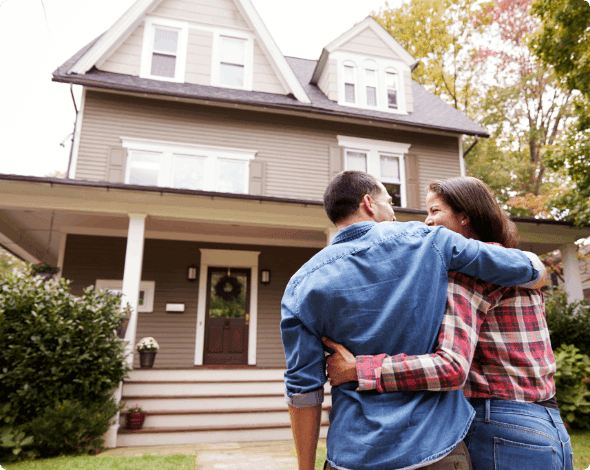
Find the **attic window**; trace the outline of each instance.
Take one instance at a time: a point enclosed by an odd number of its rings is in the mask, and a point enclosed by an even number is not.
[[[346,103],[355,103],[355,88],[356,78],[355,69],[353,66],[345,65],[344,68],[344,76],[345,98]]]
[[[179,31],[175,30],[156,27],[154,33],[154,38],[153,51],[151,65],[151,75],[156,76],[173,78],[175,77],[178,47]]]
[[[386,77],[387,91],[388,107],[391,109],[398,109],[398,73],[391,71],[386,71]]]
[[[245,78],[245,62],[246,40],[232,37],[221,36],[220,76],[220,85],[225,86],[239,88],[244,88]]]
[[[375,70],[367,69],[365,71],[366,99],[366,101],[368,106],[377,106],[377,74]]]

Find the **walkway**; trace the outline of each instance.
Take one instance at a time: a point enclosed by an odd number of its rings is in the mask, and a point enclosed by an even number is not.
[[[153,455],[195,455],[197,470],[297,470],[297,462],[294,441],[282,441],[247,442],[229,443],[210,443],[164,446],[129,447],[112,449],[100,454],[100,456],[130,456]],[[325,439],[320,439],[318,447],[325,447]]]

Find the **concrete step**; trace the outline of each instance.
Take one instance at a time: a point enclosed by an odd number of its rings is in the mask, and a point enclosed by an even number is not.
[[[286,406],[282,408],[257,410],[245,410],[239,409],[225,410],[167,412],[160,411],[147,413],[143,427],[146,428],[156,428],[160,429],[173,428],[206,427],[214,428],[221,426],[233,426],[235,427],[251,425],[290,425],[290,420],[289,413]],[[322,420],[327,422],[329,418],[329,413],[328,409],[324,409],[322,413]],[[121,413],[121,426],[125,426],[126,413]]]
[[[238,381],[238,382],[251,381],[272,381],[276,380],[283,381],[285,369],[234,368],[228,369],[214,369],[200,368],[198,369],[136,369],[128,372],[126,381],[181,381],[222,382],[224,383]]]
[[[196,396],[204,397],[207,396],[224,396],[257,395],[280,394],[284,393],[285,386],[283,381],[230,382],[226,383],[180,382],[140,382],[126,381],[123,386],[123,396],[181,396],[185,397]]]
[[[213,428],[209,427],[202,428],[198,427],[172,428],[165,429],[143,428],[139,430],[127,430],[120,427],[117,442],[117,447],[187,444],[226,442],[251,442],[258,441],[291,440],[293,437],[290,425],[279,424],[274,426],[264,425],[255,425],[235,427],[229,426]],[[320,438],[326,438],[328,429],[328,422],[322,422],[320,433]]]

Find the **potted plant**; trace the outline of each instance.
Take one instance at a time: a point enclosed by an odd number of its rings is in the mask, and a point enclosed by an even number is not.
[[[39,275],[46,280],[48,280],[52,278],[54,274],[57,274],[60,270],[60,268],[56,267],[44,262],[39,262],[30,266],[30,274],[33,276]]]
[[[126,429],[139,429],[142,427],[145,420],[146,414],[139,406],[136,402],[135,407],[127,409],[126,418]]]
[[[144,337],[137,343],[136,348],[139,352],[140,356],[140,368],[152,368],[159,346],[155,339],[151,337]]]

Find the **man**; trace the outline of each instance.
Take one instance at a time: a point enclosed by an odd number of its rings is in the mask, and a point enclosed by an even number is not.
[[[331,244],[306,263],[291,279],[283,296],[281,330],[287,363],[285,377],[286,391],[300,470],[313,470],[319,433],[323,387],[326,381],[325,366],[321,337],[326,336],[343,345],[355,355],[387,353],[421,354],[433,351],[445,309],[448,271],[454,270],[501,285],[535,284],[540,275],[525,253],[466,239],[442,227],[429,227],[421,223],[396,223],[390,197],[383,185],[366,173],[346,171],[336,176],[325,191],[324,204],[328,216],[339,230]],[[469,468],[469,462],[462,441],[473,419],[473,410],[460,392],[394,392],[385,394],[356,392],[356,383],[333,388],[326,468],[357,470],[427,468],[443,468],[450,460]]]

